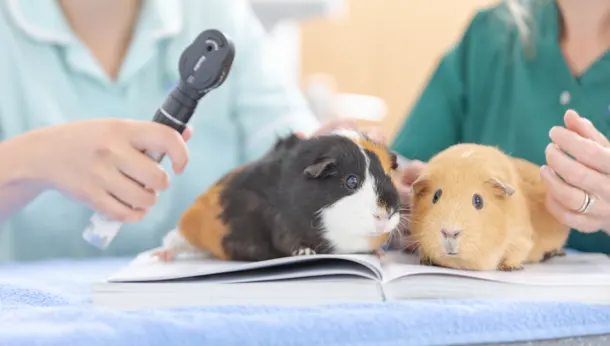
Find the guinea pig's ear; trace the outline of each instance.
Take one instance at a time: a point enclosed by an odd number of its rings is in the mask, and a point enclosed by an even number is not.
[[[508,197],[513,195],[515,191],[514,187],[508,184],[501,181],[500,179],[493,177],[486,182],[491,185],[494,190],[498,192],[500,196]]]
[[[427,190],[429,186],[429,181],[426,176],[422,175],[420,175],[416,180],[412,182],[411,187],[413,194],[413,196],[419,196],[427,191]]]
[[[317,178],[323,178],[336,175],[338,173],[336,169],[336,160],[332,158],[322,158],[305,168],[304,172],[307,177],[316,179]]]
[[[391,151],[389,152],[391,165],[391,170],[394,171],[398,168],[398,164],[397,155],[394,151]]]

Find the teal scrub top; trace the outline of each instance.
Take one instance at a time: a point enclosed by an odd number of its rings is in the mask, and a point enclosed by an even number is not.
[[[419,98],[395,138],[393,148],[405,158],[426,161],[441,150],[460,142],[471,142],[497,146],[513,156],[520,157],[538,164],[545,164],[545,148],[550,141],[548,133],[552,126],[562,125],[565,111],[571,108],[590,120],[606,136],[610,136],[610,52],[597,61],[580,77],[574,77],[564,59],[559,44],[559,12],[555,1],[543,1],[534,10],[533,20],[534,36],[533,55],[527,55],[522,42],[507,17],[505,3],[480,10],[471,21],[459,42],[443,56]],[[602,231],[590,234],[572,231],[567,246],[581,251],[610,253],[610,236]]]
[[[55,191],[46,192],[0,226],[0,260],[24,260],[67,257],[76,258],[103,256],[130,256],[159,245],[164,234],[174,227],[181,214],[198,195],[202,193],[222,175],[236,166],[260,156],[278,136],[291,131],[312,132],[318,128],[319,122],[310,112],[298,88],[277,68],[281,63],[267,40],[263,29],[247,0],[143,1],[144,6],[129,50],[117,80],[109,79],[86,48],[72,32],[56,0],[9,0],[0,2],[0,40],[2,47],[0,58],[0,141],[33,129],[77,120],[108,117],[150,120],[178,79],[177,65],[181,52],[202,31],[209,28],[218,28],[232,38],[237,49],[233,67],[225,84],[202,99],[192,120],[194,135],[188,144],[191,159],[184,173],[173,177],[170,189],[161,193],[158,202],[141,222],[125,225],[106,251],[101,251],[86,243],[80,236],[93,211]],[[168,159],[162,165],[171,173]]]

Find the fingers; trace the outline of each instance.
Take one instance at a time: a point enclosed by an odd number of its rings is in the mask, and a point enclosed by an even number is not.
[[[157,193],[152,190],[146,189],[135,181],[126,176],[121,172],[117,170],[109,170],[99,175],[102,180],[101,185],[107,193],[113,196],[128,207],[132,207],[136,209],[148,209],[156,203],[157,199]]]
[[[182,136],[185,142],[188,142],[192,136],[193,132],[193,130],[192,128],[187,126],[185,130],[183,131]]]
[[[339,129],[357,129],[358,125],[356,121],[352,119],[338,119],[330,121],[323,125],[316,131],[310,136],[313,137],[326,134]]]
[[[363,133],[373,141],[376,142],[380,143],[384,143],[388,142],[386,137],[380,129],[376,127],[371,127],[364,130]]]
[[[421,161],[417,160],[414,160],[409,162],[407,166],[405,167],[404,172],[402,178],[402,183],[407,185],[411,185],[420,175],[423,170],[427,165]]]
[[[562,180],[547,166],[541,166],[541,174],[547,187],[548,194],[552,194],[555,200],[559,202],[563,207],[571,211],[579,210],[584,200],[585,196],[583,191],[567,184]]]
[[[399,182],[395,185],[398,191],[401,204],[404,207],[410,207],[410,206],[412,202],[412,196],[411,189],[403,184]]]
[[[553,127],[549,133],[551,140],[564,151],[573,157],[579,162],[598,171],[606,174],[610,173],[610,151],[595,141],[584,137],[572,131],[562,127]],[[602,159],[606,157],[609,159]]]
[[[107,192],[101,189],[86,194],[91,197],[85,203],[91,208],[100,212],[111,219],[123,222],[136,222],[142,219],[148,210],[142,209],[133,209],[118,200],[113,196]]]
[[[173,170],[177,173],[181,173],[187,164],[189,157],[187,148],[184,140],[178,132],[167,126],[151,122],[135,122],[130,136],[132,144],[137,150],[147,151],[157,153],[165,153],[172,161]]]
[[[599,231],[602,226],[598,219],[594,218],[588,214],[579,214],[573,211],[567,209],[551,194],[547,194],[545,202],[547,208],[550,213],[557,218],[559,222],[581,232],[589,233]]]
[[[602,133],[598,131],[592,123],[588,119],[580,117],[574,110],[567,110],[564,116],[564,122],[567,128],[585,138],[591,139],[604,147],[610,147],[610,141]]]
[[[593,170],[570,158],[558,148],[555,144],[551,143],[547,147],[545,151],[547,163],[549,167],[569,184],[575,187],[596,195],[608,196],[608,186],[603,175],[598,172]]]
[[[116,164],[117,168],[129,177],[145,186],[147,188],[157,191],[167,189],[170,183],[170,179],[168,175],[159,164],[142,153],[134,149],[131,149],[117,153]]]

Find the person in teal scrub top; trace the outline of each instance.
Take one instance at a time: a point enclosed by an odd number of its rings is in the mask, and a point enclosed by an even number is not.
[[[479,11],[472,20],[458,43],[444,55],[394,140],[393,147],[399,154],[412,161],[406,169],[404,182],[407,186],[434,154],[456,143],[471,142],[497,146],[509,154],[529,160],[542,166],[541,174],[550,190],[547,200],[548,209],[566,224],[573,228],[567,246],[580,251],[610,253],[610,143],[606,137],[610,131],[610,1],[534,0],[524,1],[508,0]],[[588,198],[594,202],[582,212]],[[567,180],[563,182],[555,173]]]
[[[310,134],[324,129],[309,111],[305,99],[277,67],[281,62],[269,45],[264,31],[247,0],[216,1],[108,0],[8,0],[0,3],[0,39],[2,46],[0,57],[0,168],[0,260],[26,260],[64,257],[131,256],[159,245],[163,236],[174,227],[180,215],[196,197],[228,171],[263,154],[279,136],[294,131]],[[184,136],[150,120],[178,79],[178,60],[183,50],[200,32],[210,28],[220,29],[235,42],[236,55],[233,67],[225,83],[202,99]],[[81,235],[94,210],[127,222],[106,252],[85,243]],[[142,150],[167,153],[167,159],[159,166],[143,155]],[[132,178],[159,192],[145,190],[125,176]],[[135,206],[135,210],[126,207],[124,203]]]

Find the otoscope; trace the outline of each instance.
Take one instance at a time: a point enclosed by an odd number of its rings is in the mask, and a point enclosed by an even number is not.
[[[210,29],[202,32],[196,38],[183,52],[179,61],[179,67],[180,80],[178,84],[171,92],[154,115],[153,121],[166,125],[181,133],[186,129],[186,125],[192,116],[201,98],[222,84],[226,79],[233,62],[235,51],[232,41],[217,29]],[[110,219],[98,212],[91,217],[82,237],[91,244],[101,249],[105,249],[111,242],[117,234],[122,224],[118,221]],[[164,153],[152,153],[146,152],[145,154],[158,163],[164,158]]]

